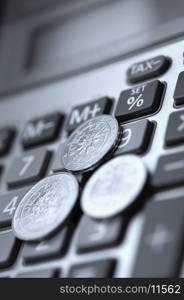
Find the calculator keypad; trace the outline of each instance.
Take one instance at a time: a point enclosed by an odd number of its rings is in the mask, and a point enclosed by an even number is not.
[[[88,74],[84,75],[76,81],[72,81],[68,90],[63,81],[67,91],[66,95],[61,83],[58,83],[58,99],[53,99],[51,104],[38,108],[32,98],[28,102],[31,108],[30,114],[18,119],[16,125],[11,121],[0,128],[0,151],[2,171],[1,178],[2,189],[0,195],[0,245],[4,245],[0,252],[0,277],[39,277],[127,277],[131,268],[133,277],[163,277],[180,276],[182,261],[182,220],[184,216],[182,196],[171,197],[170,193],[183,193],[184,171],[184,122],[182,105],[184,100],[182,83],[184,75],[177,63],[173,49],[177,45],[171,45],[161,49],[155,49],[154,53],[141,54],[110,66],[101,70],[97,76],[88,80]],[[109,114],[116,117],[122,132],[117,149],[111,156],[120,156],[130,153],[136,154],[144,163],[149,175],[147,181],[145,191],[142,196],[141,206],[134,205],[121,214],[111,218],[98,221],[82,213],[79,203],[85,186],[88,180],[95,171],[90,170],[81,176],[75,174],[80,186],[80,193],[78,201],[70,220],[66,220],[66,224],[54,232],[48,238],[36,243],[21,242],[16,239],[11,227],[12,219],[16,208],[28,190],[42,178],[57,173],[65,171],[61,158],[63,149],[69,134],[86,121],[101,114]],[[172,62],[176,69],[175,75],[170,67]],[[99,167],[105,162],[100,161]],[[144,219],[143,224],[139,219]]]

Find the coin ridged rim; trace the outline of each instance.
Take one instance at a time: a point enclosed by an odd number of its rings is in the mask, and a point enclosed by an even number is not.
[[[124,211],[134,203],[139,196],[143,189],[145,185],[147,178],[147,170],[143,162],[137,155],[132,154],[128,154],[113,158],[97,169],[89,179],[86,184],[83,191],[80,202],[81,208],[84,213],[90,217],[97,219],[111,218],[118,214],[122,213]],[[122,165],[128,162],[134,162],[139,170],[139,176],[140,182],[137,186],[135,190],[134,189],[130,190],[130,195],[128,201],[123,202],[122,198],[122,205],[112,212],[103,211],[97,212],[97,206],[93,206],[93,202],[90,207],[89,205],[93,197],[92,192],[95,182],[99,181],[99,178],[106,180],[105,175],[112,171],[113,166],[114,162],[118,169],[122,163]],[[91,209],[92,205],[95,209]]]
[[[99,163],[111,152],[115,151],[120,141],[120,137],[122,129],[120,127],[116,118],[112,116],[107,114],[104,114],[99,116],[92,118],[87,121],[83,123],[72,132],[65,144],[62,152],[61,159],[65,169],[75,173],[85,172],[89,170],[94,168]],[[108,124],[109,126],[113,126],[114,132],[111,132],[111,136],[109,136],[108,141],[106,144],[101,154],[98,152],[96,156],[97,157],[91,157],[86,163],[84,162],[83,164],[81,163],[77,165],[77,163],[74,163],[72,167],[70,162],[66,162],[64,158],[64,154],[67,147],[70,142],[70,141],[78,134],[76,133],[81,131],[91,123],[99,120],[103,121],[103,119],[108,119],[112,124]],[[109,141],[110,137],[113,141]]]
[[[61,173],[54,175],[49,176],[44,178],[34,185],[26,194],[22,199],[16,209],[12,222],[12,228],[15,235],[18,238],[25,241],[39,241],[45,238],[55,231],[58,228],[62,225],[69,216],[71,213],[76,203],[78,197],[79,191],[79,186],[77,180],[73,174],[65,172],[61,172]],[[39,231],[35,234],[34,235],[31,231],[27,236],[26,233],[27,232],[23,227],[23,230],[21,230],[21,218],[20,218],[22,210],[29,204],[29,201],[33,201],[34,199],[34,194],[37,193],[38,195],[39,190],[47,184],[48,184],[51,179],[53,182],[49,184],[53,184],[57,177],[57,180],[62,180],[62,176],[68,177],[70,181],[70,183],[68,183],[70,186],[69,192],[72,197],[71,202],[70,200],[68,210],[66,206],[65,215],[60,219],[58,218],[54,225],[53,224],[51,229],[51,227],[45,228],[45,232],[39,232]],[[68,201],[70,197],[67,197],[66,201]]]

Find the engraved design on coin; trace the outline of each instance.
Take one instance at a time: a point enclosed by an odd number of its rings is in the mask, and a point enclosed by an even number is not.
[[[146,182],[147,176],[147,171],[142,161],[138,156],[134,155],[123,155],[125,156],[120,156],[109,161],[98,169],[90,178],[87,183],[84,189],[81,200],[81,205],[83,212],[91,217],[102,219],[111,217],[121,212],[130,206],[137,198],[140,194]]]
[[[102,115],[91,119],[86,122],[78,127],[69,137],[65,145],[62,155],[62,160],[65,168],[71,171],[84,171],[90,168],[95,165],[112,149],[117,145],[119,136],[119,128],[118,123],[115,118],[109,115]]]
[[[28,192],[23,198],[19,204],[15,212],[13,220],[13,229],[17,237],[21,239],[26,241],[39,240],[45,237],[53,231],[60,225],[64,222],[71,212],[76,202],[79,190],[77,181],[73,175],[65,172],[59,174],[48,177],[40,181],[34,186]]]

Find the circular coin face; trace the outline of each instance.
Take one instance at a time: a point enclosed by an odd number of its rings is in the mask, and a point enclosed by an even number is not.
[[[116,146],[118,141],[119,135],[119,127],[118,123],[115,118],[109,115],[102,115],[97,117],[96,117],[89,120],[77,128],[69,137],[65,145],[62,155],[62,160],[65,168],[71,171],[78,172],[87,170],[98,163],[101,159],[105,157],[108,152]]]
[[[77,181],[73,175],[64,172],[57,175],[51,176],[44,179],[40,181],[31,189],[28,192],[23,198],[19,204],[15,212],[12,225],[15,235],[20,239],[27,241],[40,240],[48,235],[64,222],[71,212],[76,202],[78,194],[78,185]]]
[[[81,206],[84,213],[91,217],[102,219],[111,217],[121,212],[131,205],[135,201],[142,190],[145,184],[147,176],[147,172],[145,167],[142,161],[138,156],[134,155],[123,155],[125,156],[120,156],[111,160],[99,168],[91,177],[87,183],[84,189],[81,200]]]

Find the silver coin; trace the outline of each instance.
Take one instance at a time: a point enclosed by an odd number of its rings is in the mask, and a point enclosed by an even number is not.
[[[120,213],[131,205],[136,200],[143,188],[145,184],[147,176],[147,171],[145,166],[142,161],[138,156],[134,155],[123,155],[125,156],[120,156],[111,160],[102,166],[91,176],[84,189],[81,200],[81,206],[84,213],[91,217],[98,218],[96,219],[108,218]]]
[[[87,170],[97,164],[101,159],[105,157],[108,152],[115,147],[118,141],[119,133],[119,127],[118,123],[115,118],[109,115],[102,115],[91,119],[86,122],[78,127],[69,137],[65,145],[62,155],[62,161],[66,169],[76,172],[83,171]]]
[[[64,222],[71,212],[76,202],[79,190],[77,181],[73,175],[65,172],[59,174],[48,177],[40,181],[34,186],[28,192],[23,198],[19,204],[15,212],[13,219],[13,229],[15,234],[18,238],[23,240],[28,241],[40,240],[48,235]]]

